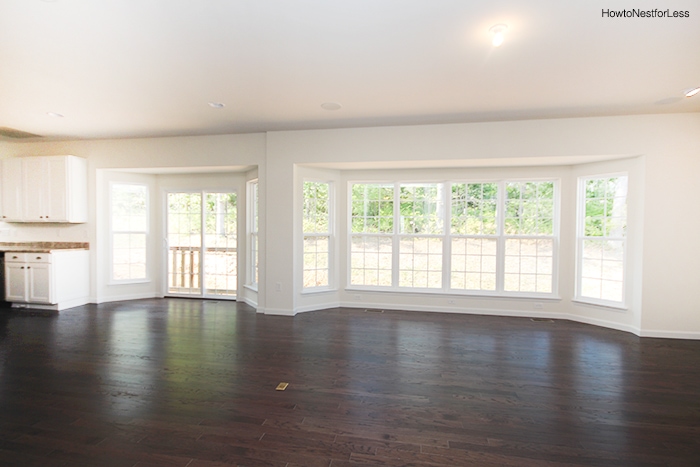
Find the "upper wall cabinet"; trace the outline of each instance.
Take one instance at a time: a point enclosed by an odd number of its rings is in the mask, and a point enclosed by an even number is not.
[[[72,156],[43,156],[34,157],[11,158],[2,160],[2,220],[6,222],[35,222],[80,223],[87,222],[87,164],[85,159]]]

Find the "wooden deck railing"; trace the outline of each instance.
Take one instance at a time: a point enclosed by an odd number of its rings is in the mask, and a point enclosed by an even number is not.
[[[201,249],[187,246],[169,246],[169,260],[171,264],[171,278],[169,288],[184,289],[200,288],[200,267]],[[216,252],[236,254],[238,249],[225,247],[207,247],[206,251],[210,253],[217,253]]]

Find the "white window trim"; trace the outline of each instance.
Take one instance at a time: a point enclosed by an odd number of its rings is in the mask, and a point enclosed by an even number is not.
[[[348,180],[346,188],[347,198],[346,209],[347,227],[346,276],[345,291],[408,293],[414,293],[426,295],[443,295],[467,297],[551,300],[560,300],[559,289],[559,251],[561,240],[560,230],[561,218],[561,177],[510,177],[501,179],[456,179],[431,181],[415,180],[388,181],[384,180]],[[442,235],[424,235],[428,237],[441,237],[443,241],[443,279],[442,288],[420,288],[393,286],[371,286],[351,284],[351,245],[353,236],[376,236],[392,239],[392,284],[398,284],[398,238],[407,235],[398,233],[398,218],[399,188],[401,184],[421,184],[443,184],[445,188],[443,192],[446,215],[444,220],[445,224]],[[451,216],[451,186],[456,183],[496,183],[499,189],[497,219],[497,236],[483,236],[487,238],[494,238],[498,240],[496,277],[497,285],[496,291],[452,289],[449,279],[451,268],[451,238],[464,238],[460,236],[453,237],[450,230]],[[552,236],[506,236],[504,232],[505,192],[505,184],[509,182],[545,182],[550,180],[554,185],[554,192]],[[552,274],[552,293],[504,291],[505,238],[524,238],[553,239]],[[361,184],[394,185],[394,230],[392,234],[373,233],[369,234],[352,232],[352,184]]]
[[[589,180],[622,177],[627,177],[628,187],[625,199],[627,204],[629,200],[629,172],[614,172],[577,176],[577,187],[576,232],[575,241],[576,255],[575,292],[572,301],[578,303],[613,309],[613,310],[624,311],[628,310],[627,297],[628,269],[627,265],[628,261],[628,246],[627,235],[621,238],[617,237],[586,237],[582,235],[585,231],[585,182]],[[587,239],[607,239],[615,241],[622,241],[623,245],[623,262],[622,301],[614,301],[581,296],[581,285],[583,270],[582,247],[583,241]]]
[[[259,223],[260,219],[259,212],[259,178],[246,181],[246,267],[245,269],[246,273],[244,288],[258,292],[258,283],[256,280],[256,269],[259,276],[259,260],[260,256],[259,239]],[[254,242],[257,253],[257,262],[253,250]],[[254,185],[257,196],[253,196]],[[255,242],[252,241],[255,236]]]
[[[145,183],[126,181],[127,182],[113,180],[108,183],[109,197],[108,195],[109,211],[109,272],[107,285],[124,285],[150,283],[152,280],[149,273],[149,261],[150,247],[149,249],[151,212],[150,203],[150,187]],[[125,231],[115,232],[113,229],[113,185],[132,185],[146,188],[146,227],[145,231]],[[114,279],[114,233],[127,234],[145,234],[146,255],[145,260],[145,271],[146,277],[135,279],[126,279],[120,280]]]
[[[161,286],[162,285],[165,296],[170,297],[195,298],[207,298],[211,299],[235,301],[239,295],[240,275],[238,277],[236,292],[236,296],[226,296],[214,294],[206,294],[203,286],[200,294],[181,294],[168,292],[169,270],[168,257],[169,244],[168,239],[168,224],[169,220],[168,199],[168,195],[173,193],[177,194],[179,193],[200,194],[201,198],[202,206],[200,218],[202,233],[201,241],[200,262],[199,274],[200,278],[204,277],[203,273],[206,266],[206,258],[204,252],[206,248],[206,239],[203,231],[204,229],[206,213],[204,209],[205,195],[216,193],[232,193],[236,195],[236,205],[238,210],[238,189],[222,187],[210,189],[206,188],[164,188],[162,191],[163,200],[162,207],[162,217],[164,220],[162,228],[163,236],[163,252],[162,265],[164,273]],[[239,250],[237,240],[236,247],[237,255]],[[239,217],[237,213],[236,222],[239,223]]]
[[[305,233],[303,230],[303,207],[302,210],[302,219],[301,252],[302,257],[301,266],[302,281],[301,294],[306,295],[320,293],[334,292],[338,289],[337,285],[335,261],[336,236],[335,205],[335,183],[331,180],[309,177],[302,180],[302,204],[303,202],[303,184],[307,182],[328,184],[328,208],[329,212],[328,225],[328,233]],[[307,287],[303,287],[303,271],[304,237],[328,237],[328,285],[323,286]]]

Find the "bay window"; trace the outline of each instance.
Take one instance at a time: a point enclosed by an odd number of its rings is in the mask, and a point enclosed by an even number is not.
[[[391,290],[440,291],[447,293],[470,293],[490,295],[551,295],[555,293],[556,283],[554,274],[558,244],[557,182],[551,180],[522,181],[427,183],[398,182],[392,183],[350,183],[349,250],[349,287],[365,287]]]

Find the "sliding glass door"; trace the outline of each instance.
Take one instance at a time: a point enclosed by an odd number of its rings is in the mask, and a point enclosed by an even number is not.
[[[235,299],[237,291],[237,201],[235,192],[168,192],[167,197],[167,230],[166,235],[168,247],[167,264],[167,296],[189,296],[227,298]]]

